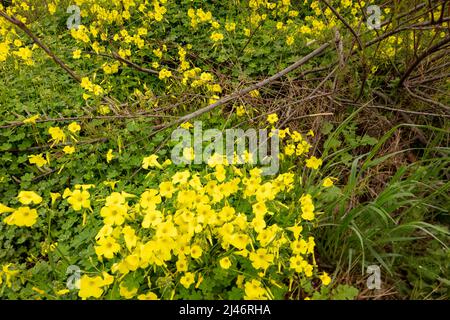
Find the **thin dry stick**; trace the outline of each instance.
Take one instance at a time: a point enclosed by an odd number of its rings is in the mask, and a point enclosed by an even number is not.
[[[378,37],[372,40],[365,43],[365,47],[368,47],[394,35],[401,32],[409,30],[413,28],[419,27],[428,26],[439,24],[450,21],[450,17],[448,17],[443,19],[442,23],[440,22],[436,22],[428,21],[421,23],[419,23],[398,28],[385,33]]]
[[[48,56],[65,71],[69,74],[71,78],[72,78],[79,83],[81,83],[81,77],[78,75],[69,67],[57,56],[53,52],[50,48],[45,45],[23,22],[15,18],[10,16],[6,13],[0,9],[0,16],[4,18],[11,23],[19,28],[27,34],[33,41],[37,45],[42,49],[43,49]],[[112,106],[116,106],[116,102],[111,98],[105,95],[102,99],[107,103]],[[113,111],[117,114],[116,110],[114,108]]]
[[[450,43],[450,37],[447,37],[430,47],[426,50],[419,56],[416,59],[408,68],[403,75],[400,80],[397,87],[401,87],[409,76],[420,63],[428,56],[442,49],[442,47],[449,43]]]
[[[87,120],[107,120],[126,119],[130,119],[143,117],[144,118],[148,117],[161,118],[174,118],[175,116],[155,114],[141,113],[135,114],[126,114],[110,116],[88,116],[70,117],[52,118],[36,120],[35,123],[56,122],[61,122]],[[19,122],[13,122],[6,125],[0,126],[0,129],[3,129],[21,126],[28,124],[21,121]]]
[[[298,68],[313,58],[320,55],[330,46],[329,41],[312,52],[293,64],[277,73],[276,74],[257,83],[234,93],[224,97],[214,103],[182,117],[166,125],[155,126],[154,130],[165,128],[188,121],[212,110],[228,102],[236,99],[250,92],[258,89],[265,86],[270,83],[282,77],[292,71]]]
[[[124,63],[129,66],[139,71],[150,74],[159,75],[159,72],[155,70],[150,69],[143,67],[140,66],[122,57],[118,54],[116,52],[112,52],[112,57],[117,60]]]
[[[423,132],[418,127],[412,126],[411,125],[411,130],[415,133],[419,141],[423,143],[424,145],[428,145],[428,141]],[[373,89],[373,93],[379,97],[383,99],[390,104],[394,104],[394,101],[388,96],[383,93]],[[410,117],[404,112],[400,112],[400,114],[406,123],[408,123],[414,125],[414,123]]]
[[[374,105],[375,106],[368,106],[368,108],[372,108],[383,109],[396,112],[413,114],[427,116],[442,117],[446,118],[450,118],[450,115],[440,114],[424,112],[414,111],[402,109],[392,108],[391,107]]]
[[[339,14],[334,7],[329,4],[326,0],[322,0],[322,1],[333,13],[346,27],[354,36],[356,40],[358,43],[359,49],[363,50],[363,45],[361,40],[356,32],[342,16],[342,15]]]
[[[81,78],[59,58],[43,43],[39,40],[23,22],[15,18],[8,15],[4,11],[0,10],[0,15],[11,23],[15,25],[22,30],[41,48],[45,51],[48,56],[49,56],[62,68],[77,82],[81,83]]]
[[[422,84],[432,82],[446,78],[450,78],[450,73],[446,73],[435,76],[437,77],[426,78],[420,81],[415,80],[411,81],[413,80],[408,81],[410,85],[411,85],[415,87]]]
[[[335,113],[327,112],[325,113],[320,113],[304,115],[296,117],[294,117],[288,120],[288,122],[289,122],[306,118],[314,117],[327,116],[333,116],[334,114]]]
[[[450,107],[443,104],[437,101],[432,100],[422,96],[415,93],[407,86],[405,86],[405,88],[410,95],[424,102],[440,107],[446,110],[450,111]]]
[[[307,100],[314,96],[314,95],[331,76],[338,70],[338,65],[317,85],[316,88],[304,99]],[[285,120],[279,124],[278,128],[279,128],[283,127],[286,123],[290,121],[290,117],[288,116],[287,116]],[[288,114],[290,113],[292,107],[290,106],[288,109]]]

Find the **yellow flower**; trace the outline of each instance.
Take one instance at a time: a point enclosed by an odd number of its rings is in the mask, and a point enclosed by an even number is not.
[[[40,295],[44,295],[45,293],[45,291],[36,287],[32,287],[32,290],[40,294]]]
[[[60,142],[64,142],[66,138],[66,137],[63,131],[58,127],[50,127],[48,130],[49,133],[54,141],[54,144]]]
[[[3,265],[1,270],[0,271],[0,285],[2,282],[2,275],[3,273],[6,277],[6,286],[10,288],[12,287],[12,285],[11,281],[14,277],[18,275],[20,271],[18,270],[11,270],[9,269],[12,264],[10,263]]]
[[[27,205],[31,203],[38,204],[42,202],[42,197],[39,196],[39,195],[32,191],[20,191],[17,198],[22,204]]]
[[[270,124],[274,124],[274,123],[278,122],[279,119],[277,114],[275,113],[271,114],[269,114],[267,118],[267,120]]]
[[[180,282],[185,288],[189,288],[195,281],[195,277],[193,273],[187,271],[183,277],[181,277]]]
[[[184,256],[182,256],[177,260],[176,265],[178,273],[179,272],[186,272],[188,269],[188,265],[187,261]]]
[[[264,202],[256,202],[252,207],[254,213],[258,216],[264,216],[267,212],[267,208]]]
[[[192,258],[197,259],[201,257],[203,251],[201,247],[197,245],[193,245],[191,248],[190,253]]]
[[[158,296],[154,293],[153,292],[149,292],[145,294],[141,294],[137,296],[138,300],[158,300]]]
[[[194,160],[194,150],[191,146],[191,148],[184,148],[183,151],[183,156],[186,160],[190,161]]]
[[[10,46],[8,42],[0,42],[0,62],[6,61],[8,54],[10,50]]]
[[[237,248],[241,250],[244,250],[251,241],[248,235],[241,233],[237,233],[233,234],[230,240],[230,244]]]
[[[332,181],[336,178],[332,178],[329,177],[325,178],[322,184],[322,186],[327,188],[333,186],[334,182]]]
[[[70,196],[71,196],[72,192],[69,188],[66,188],[63,193],[62,198],[65,199]]]
[[[290,259],[290,268],[294,270],[299,273],[301,273],[308,264],[300,255],[295,255],[297,256],[292,256]]]
[[[290,46],[294,43],[294,38],[292,36],[288,36],[286,39],[286,43],[289,47]]]
[[[0,214],[11,212],[15,211],[14,210],[14,209],[11,208],[4,205],[0,203]]]
[[[172,183],[175,184],[181,184],[181,185],[185,184],[190,176],[190,172],[188,170],[184,170],[186,171],[178,172],[172,176]]]
[[[167,78],[170,78],[172,76],[172,72],[171,71],[164,68],[161,71],[160,69],[159,75],[159,79],[163,80]]]
[[[190,122],[186,122],[182,124],[181,123],[180,127],[185,129],[189,129],[193,127],[193,126]]]
[[[81,191],[82,190],[76,190],[72,192],[71,193],[68,199],[68,203],[72,205],[72,208],[76,211],[80,211],[82,207],[83,208],[90,208],[90,199],[89,201],[90,196],[89,192],[85,190]]]
[[[172,198],[173,192],[174,194],[175,189],[172,183],[173,182],[167,181],[165,182],[160,183],[159,188],[160,195],[167,198]]]
[[[66,154],[73,154],[75,151],[75,147],[71,146],[66,146],[63,148],[63,152]]]
[[[61,194],[60,193],[56,193],[50,192],[51,198],[51,204],[53,205],[56,201],[57,199],[61,197]]]
[[[293,154],[294,154],[295,150],[295,145],[291,144],[290,144],[286,146],[284,150],[285,155],[290,156]]]
[[[48,3],[48,10],[51,15],[54,15],[56,11],[56,4],[54,3]]]
[[[104,218],[104,224],[111,225],[122,225],[125,220],[125,216],[127,212],[126,206],[118,204],[120,205],[115,205],[107,206],[103,207],[100,211],[100,215]]]
[[[290,247],[293,253],[296,254],[306,254],[308,247],[308,243],[303,239],[298,239],[300,240],[295,240],[292,242],[291,243]]]
[[[134,229],[129,226],[125,226],[122,230],[122,234],[124,235],[124,239],[127,247],[130,252],[132,248],[136,246],[138,239],[138,237],[137,237]]]
[[[234,31],[236,28],[236,23],[228,22],[225,25],[225,29],[229,32]]]
[[[157,159],[158,159],[158,156],[154,154],[144,158],[142,164],[142,168],[147,169],[150,167],[156,167],[160,169],[162,169],[162,167],[159,163]]]
[[[327,286],[331,282],[331,278],[329,276],[326,272],[322,272],[324,273],[320,276],[319,277],[322,282],[323,285]]]
[[[72,122],[72,123],[68,125],[68,130],[73,133],[76,133],[80,131],[81,130],[81,126],[77,123],[76,122]]]
[[[149,189],[142,193],[140,199],[140,206],[143,208],[155,209],[156,205],[162,202],[161,197],[162,196],[158,195],[158,190],[154,189]]]
[[[121,283],[120,285],[120,289],[119,291],[120,295],[126,299],[130,299],[135,296],[138,290],[138,288],[134,288],[130,289],[127,288],[124,283]]]
[[[229,258],[227,257],[223,257],[225,258],[220,259],[219,263],[222,268],[225,269],[229,269],[232,263],[231,262]]]
[[[153,50],[153,54],[160,59],[161,59],[163,54],[161,50],[162,49],[156,48],[158,49]]]
[[[275,255],[267,253],[267,249],[262,248],[258,248],[256,252],[251,252],[249,257],[252,262],[253,267],[256,269],[267,269],[273,261]]]
[[[299,225],[296,225],[291,227],[285,228],[288,230],[292,232],[293,232],[295,240],[296,239],[298,239],[300,234],[303,230],[303,227]]]
[[[81,56],[82,51],[78,49],[76,50],[74,50],[73,53],[73,57],[74,59],[78,59],[82,57]]]
[[[120,246],[114,238],[110,236],[111,237],[108,237],[102,238],[97,241],[98,246],[95,246],[95,251],[98,257],[102,257],[102,256],[108,259],[112,259],[116,253],[120,250]]]
[[[314,156],[313,156],[306,160],[306,167],[311,168],[317,170],[322,164],[322,160],[317,158]]]
[[[259,91],[255,89],[256,90],[254,90],[249,93],[251,97],[255,98],[260,96],[260,95]]]
[[[28,156],[30,165],[31,164],[35,164],[39,167],[41,167],[47,164],[47,160],[41,155],[43,154],[38,154],[40,155],[32,155]]]
[[[9,225],[13,225],[30,227],[36,223],[37,222],[38,214],[36,209],[31,209],[28,207],[20,207],[11,214],[11,215],[4,219],[5,223]]]
[[[12,53],[19,57],[23,60],[28,64],[32,65],[32,63],[33,63],[31,59],[32,57],[32,50],[27,47],[22,47],[17,51]]]
[[[90,297],[93,297],[98,299],[103,294],[103,290],[102,288],[104,284],[103,280],[100,276],[90,277],[86,275],[83,275],[80,280],[80,291],[79,289],[78,296],[80,297],[84,300]]]
[[[210,37],[214,42],[216,42],[220,41],[224,39],[224,37],[222,33],[214,32],[213,32]]]
[[[262,285],[260,281],[254,279],[249,282],[245,282],[245,295],[244,299],[249,300],[256,300],[265,299],[266,294],[266,290],[262,287]]]
[[[113,152],[113,150],[111,149],[109,149],[106,155],[107,164],[108,163],[110,163],[114,157]]]
[[[238,106],[236,109],[236,113],[238,117],[240,117],[244,115],[245,115],[245,107],[243,106]]]
[[[94,85],[92,91],[94,94],[94,95],[98,96],[102,94],[104,93],[102,92],[104,92],[102,87],[98,85]]]
[[[27,124],[30,123],[35,124],[37,119],[41,116],[39,115],[35,115],[31,117],[24,120],[23,119],[23,123]]]
[[[63,289],[58,291],[57,290],[56,295],[60,296],[65,295],[71,291],[68,289]]]
[[[315,208],[313,203],[311,195],[307,194],[306,195],[302,195],[302,197],[300,199],[302,214],[302,218],[309,221],[313,220],[315,216],[314,211]]]

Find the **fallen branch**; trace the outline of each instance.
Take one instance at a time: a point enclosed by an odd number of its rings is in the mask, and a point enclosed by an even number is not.
[[[82,80],[80,76],[78,75],[57,56],[53,52],[53,51],[40,40],[23,22],[19,20],[14,17],[10,16],[4,11],[0,10],[0,16],[4,18],[11,23],[16,26],[28,35],[33,41],[37,45],[44,50],[46,54],[68,74],[73,79],[80,84]],[[102,98],[104,102],[108,103],[111,106],[116,106],[116,102],[111,98],[107,96],[103,96]],[[113,111],[117,113],[115,109]]]
[[[332,116],[335,114],[330,112],[326,112],[324,113],[320,113],[304,115],[296,117],[291,118],[287,121],[289,122],[306,118],[316,117],[325,116]]]
[[[401,113],[406,113],[425,116],[439,117],[450,118],[450,115],[441,114],[425,112],[416,111],[401,109],[388,107],[386,106],[373,105],[375,106],[368,106],[368,108],[372,108],[381,109],[398,112]]]
[[[428,56],[442,49],[442,47],[449,43],[450,43],[450,37],[447,37],[430,47],[426,50],[419,56],[418,56],[415,60],[407,69],[404,73],[400,80],[398,84],[398,87],[404,86],[403,85],[406,80],[419,64]]]
[[[412,96],[426,103],[434,105],[442,108],[448,111],[450,111],[450,107],[439,102],[422,96],[418,94],[413,92],[408,86],[405,86],[406,91]]]
[[[108,120],[125,119],[129,119],[145,117],[164,118],[172,118],[175,116],[155,114],[150,114],[143,112],[144,113],[130,114],[122,114],[111,116],[88,116],[70,117],[52,118],[36,120],[35,123],[56,122],[66,122],[70,121],[91,120]],[[0,129],[5,129],[9,128],[22,126],[28,124],[21,121],[19,122],[13,122],[6,125],[0,126]]]
[[[118,54],[116,52],[112,52],[112,58],[113,58],[135,69],[142,72],[150,74],[159,75],[159,73],[158,71],[142,67],[122,57]]]
[[[58,57],[37,37],[33,34],[29,28],[21,21],[15,18],[8,15],[4,11],[0,10],[0,16],[4,18],[11,23],[19,28],[27,34],[33,41],[37,45],[45,51],[48,56],[49,56],[77,82],[81,83],[81,77],[79,76],[70,68]]]
[[[154,127],[154,131],[167,128],[177,124],[183,123],[188,121],[212,110],[219,106],[223,105],[229,102],[267,85],[268,84],[282,77],[296,69],[307,62],[311,59],[322,54],[331,44],[327,42],[312,52],[293,64],[286,68],[280,71],[274,75],[259,82],[246,88],[240,90],[234,93],[224,97],[220,99],[214,103],[182,117],[168,124],[164,125],[164,124]]]
[[[344,18],[338,11],[325,0],[321,0],[346,27],[353,35],[358,44],[360,50],[364,49],[363,48],[363,44],[359,36],[356,32]]]

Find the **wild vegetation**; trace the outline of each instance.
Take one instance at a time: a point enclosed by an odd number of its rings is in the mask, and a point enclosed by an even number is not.
[[[0,298],[9,299],[448,299],[450,291],[449,228],[450,1],[223,0],[2,0],[0,10]],[[170,138],[176,128],[192,134],[195,121],[202,121],[203,129],[265,129],[280,138],[279,172],[271,176],[263,175],[261,166],[252,162],[253,153],[237,154],[231,161],[218,152],[201,164],[175,164],[170,154],[177,142]],[[189,161],[198,156],[192,147],[183,148],[183,157]]]

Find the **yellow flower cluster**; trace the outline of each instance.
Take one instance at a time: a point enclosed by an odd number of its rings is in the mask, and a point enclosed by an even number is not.
[[[192,8],[188,10],[188,16],[191,20],[191,26],[195,28],[197,27],[199,23],[203,23],[207,22],[214,23],[212,15],[213,14],[209,11],[205,12],[202,8],[196,10]]]
[[[59,127],[51,127],[47,130],[51,137],[50,142],[52,142],[51,148],[56,144],[61,143],[65,143],[67,138],[66,133]],[[50,164],[50,158],[49,153],[47,153],[45,159],[42,153],[40,154],[30,155],[28,156],[30,164],[34,164],[39,168]],[[71,122],[67,127],[70,136],[74,144],[77,142],[77,133],[81,130],[81,126],[76,122]],[[64,154],[69,155],[75,153],[75,147],[72,145],[66,145],[62,150]],[[39,116],[37,115],[23,121],[25,123],[35,123],[35,121]]]
[[[36,205],[42,203],[42,197],[36,193],[32,191],[20,191],[17,197],[20,203],[24,205],[16,209],[10,208],[0,203],[0,214],[11,212],[11,214],[3,219],[4,222],[9,225],[15,225],[21,227],[31,227],[37,222],[38,214],[36,209],[32,209],[27,205],[34,204]]]
[[[79,294],[81,298],[99,298],[115,280],[119,282],[120,293],[123,298],[156,299],[158,295],[152,291],[140,292],[139,287],[131,287],[120,281],[124,275],[142,270],[158,269],[185,288],[198,287],[206,275],[202,273],[201,263],[214,257],[217,265],[225,271],[235,269],[243,258],[255,269],[259,276],[238,276],[236,284],[244,290],[246,299],[269,299],[274,297],[267,286],[270,280],[269,269],[273,268],[288,275],[291,271],[307,279],[318,275],[314,257],[314,237],[308,236],[309,222],[314,220],[314,207],[312,195],[304,194],[294,202],[285,202],[283,194],[293,194],[295,174],[286,172],[269,179],[263,176],[260,168],[239,168],[226,162],[224,156],[214,155],[210,160],[206,172],[180,170],[160,181],[158,185],[149,188],[139,195],[115,191],[108,195],[99,211],[91,206],[91,194],[88,190],[96,187],[92,185],[76,185],[73,191],[66,189],[62,196],[75,211],[87,209],[97,213],[103,222],[95,238],[95,252],[99,260],[113,260],[112,267],[101,274],[92,276],[82,275]],[[14,212],[15,218],[6,218],[22,225],[33,225],[36,217],[28,207]],[[171,165],[171,161],[160,164],[155,154],[143,159],[143,167],[152,170],[158,170]],[[20,193],[19,200],[25,204],[42,202],[42,198],[33,193]],[[14,209],[3,206],[2,212],[9,212]],[[322,275],[324,285],[329,280]],[[24,220],[23,213],[31,217]],[[300,209],[295,202],[300,201]]]
[[[92,83],[88,77],[83,77],[81,83],[81,87],[89,92],[92,92],[94,95],[99,96],[103,94],[104,92],[103,88],[99,85],[95,84]]]

